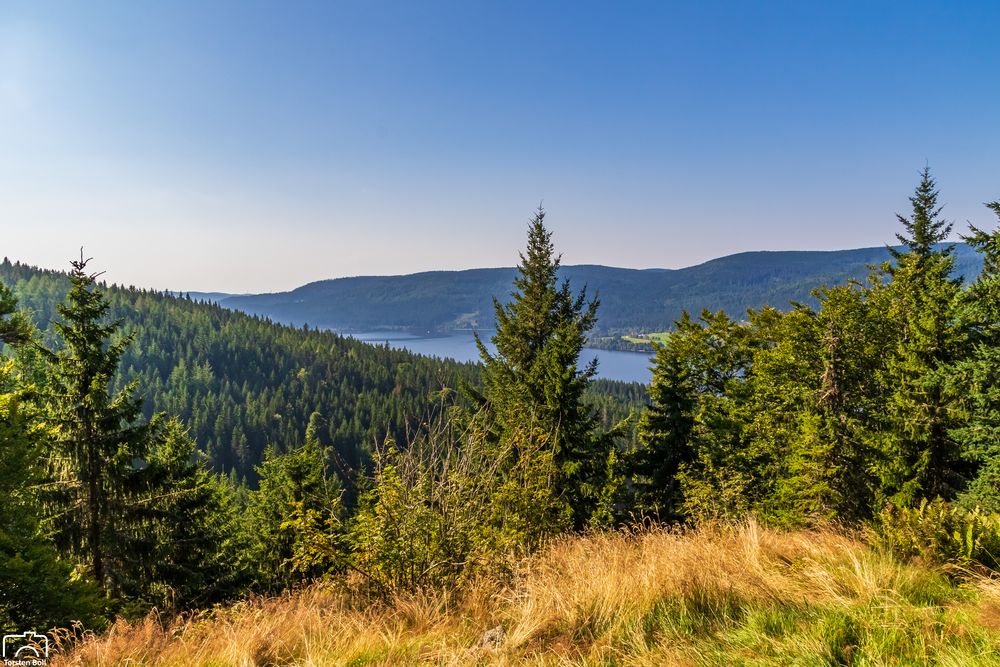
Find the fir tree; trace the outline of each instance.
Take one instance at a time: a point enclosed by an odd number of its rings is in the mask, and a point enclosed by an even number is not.
[[[32,413],[33,388],[19,383],[12,373],[13,363],[0,356],[0,627],[7,629],[65,627],[74,621],[81,621],[93,628],[101,623],[96,587],[88,579],[72,577],[72,564],[59,556],[55,547],[41,529],[36,488],[43,481],[39,466],[45,440],[53,436]],[[0,342],[7,344],[24,343],[31,335],[23,319],[15,311],[16,301],[8,289],[0,283]]]
[[[691,520],[735,517],[745,513],[758,499],[760,489],[754,488],[765,481],[755,452],[746,446],[746,432],[749,384],[753,371],[753,351],[752,328],[748,325],[735,322],[723,312],[712,313],[706,310],[702,312],[699,321],[692,321],[677,333],[683,332],[687,348],[685,353],[693,370],[693,379],[697,397],[690,439],[690,460],[681,464],[677,476],[683,496],[682,508],[685,518]]]
[[[950,276],[954,267],[953,247],[941,247],[951,230],[951,224],[942,219],[936,186],[926,168],[911,200],[912,211],[909,217],[898,216],[906,232],[897,236],[904,245],[904,251],[891,250],[896,262],[884,269],[890,281],[884,293],[889,316],[897,325],[895,348],[889,354],[883,380],[890,388],[884,438],[885,460],[879,470],[883,496],[898,504],[907,505],[925,498],[943,497],[950,500],[965,485],[967,470],[959,443],[952,436],[956,416],[954,398],[947,390],[948,366],[962,354],[963,332],[955,316],[954,308],[962,280]]]
[[[0,350],[4,344],[15,346],[28,340],[31,335],[31,326],[24,314],[17,310],[17,299],[8,287],[0,283]]]
[[[87,261],[82,259],[72,262],[71,287],[65,302],[57,310],[62,319],[54,325],[64,344],[58,352],[49,353],[47,399],[49,416],[58,431],[49,457],[53,481],[49,486],[50,521],[60,547],[85,563],[91,575],[108,595],[117,595],[132,586],[138,562],[149,556],[149,542],[138,526],[148,484],[144,470],[149,449],[160,429],[160,417],[147,422],[141,419],[142,400],[134,394],[138,384],[134,381],[114,393],[111,388],[120,362],[133,337],[127,335],[115,337],[119,322],[104,323],[109,307],[102,291],[94,288],[96,276],[86,272]]]
[[[802,306],[785,315],[772,345],[761,345],[755,364],[756,410],[767,418],[758,420],[756,438],[775,440],[774,435],[780,433],[785,441],[774,451],[783,458],[775,472],[778,481],[766,512],[789,524],[833,520],[857,522],[870,516],[873,485],[868,469],[871,464],[871,444],[878,426],[871,416],[879,413],[883,398],[878,384],[871,382],[880,361],[879,319],[866,302],[867,291],[859,286],[839,286],[815,291],[821,307],[817,312]]]
[[[694,454],[690,440],[695,418],[695,408],[697,401],[695,371],[688,355],[691,328],[696,326],[685,311],[675,326],[675,330],[662,345],[657,345],[652,378],[649,388],[650,406],[643,414],[639,423],[637,450],[633,454],[631,471],[637,509],[650,513],[664,521],[677,521],[683,518],[683,499],[677,474],[683,465],[692,463]]]
[[[963,396],[963,404],[968,416],[966,421],[952,433],[979,470],[963,499],[964,504],[1000,512],[1000,226],[990,233],[972,226],[971,233],[963,239],[977,249],[983,257],[983,268],[978,278],[962,296],[960,303],[960,318],[970,333],[970,347],[968,356],[956,363],[951,378],[953,394]],[[1000,218],[1000,201],[986,204]]]
[[[339,482],[329,474],[327,464],[329,452],[319,441],[319,413],[312,414],[304,443],[283,454],[272,448],[265,455],[265,460],[257,470],[260,477],[259,489],[250,493],[244,529],[248,543],[244,556],[247,569],[253,573],[256,587],[262,590],[279,590],[326,573],[338,565],[341,555],[334,547],[337,541],[341,515],[341,490]],[[317,550],[321,542],[331,547]]]
[[[598,300],[587,300],[586,289],[574,296],[567,281],[559,285],[557,274],[561,260],[554,250],[551,234],[544,225],[545,212],[540,208],[529,224],[527,250],[522,254],[510,301],[504,305],[495,297],[496,332],[492,339],[497,353],[492,355],[477,336],[477,342],[484,365],[484,396],[499,425],[510,424],[510,417],[537,424],[541,432],[546,432],[558,472],[557,489],[573,511],[575,526],[582,527],[599,514],[607,515],[610,440],[598,433],[599,420],[583,399],[584,392],[597,371],[596,359],[579,370],[578,363],[588,332],[595,326]]]
[[[147,579],[132,595],[161,610],[182,610],[205,606],[234,596],[245,583],[237,566],[238,551],[242,547],[237,520],[239,508],[235,490],[227,479],[210,473],[187,430],[175,417],[165,422],[163,434],[150,450],[147,475],[149,501],[144,503],[145,533],[152,542],[151,556],[146,563]]]

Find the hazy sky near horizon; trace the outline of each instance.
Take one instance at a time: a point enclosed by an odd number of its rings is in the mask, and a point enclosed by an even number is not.
[[[1000,198],[1000,8],[999,2],[444,2],[4,2],[0,13],[0,255],[50,268],[66,268],[82,244],[109,281],[159,288],[248,292],[281,290],[328,277],[515,264],[532,210],[543,201],[563,261],[635,267],[679,267],[744,250],[829,249],[880,245],[891,241],[921,168],[929,163],[956,229],[995,224],[982,202]]]

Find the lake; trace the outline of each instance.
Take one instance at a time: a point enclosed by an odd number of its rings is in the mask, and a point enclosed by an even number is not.
[[[439,335],[420,336],[404,332],[380,331],[381,332],[341,333],[363,341],[375,344],[388,343],[390,347],[407,350],[419,354],[453,359],[459,361],[479,361],[479,354],[472,332],[457,332]],[[632,352],[614,351],[585,348],[581,357],[581,362],[586,363],[596,357],[598,361],[598,377],[613,380],[648,383],[651,377],[650,365],[651,361],[650,355]],[[494,351],[493,345],[487,341],[493,332],[481,332],[490,351]]]

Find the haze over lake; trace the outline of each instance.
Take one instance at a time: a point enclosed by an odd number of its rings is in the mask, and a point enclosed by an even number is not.
[[[385,331],[349,333],[344,334],[369,343],[378,344],[388,343],[392,348],[403,349],[419,354],[453,359],[459,361],[479,361],[479,352],[472,332],[463,331],[437,335],[420,336],[405,332]],[[594,358],[598,358],[598,378],[648,384],[651,377],[651,356],[642,353],[602,350],[591,348],[584,348],[581,358],[581,364],[587,363]],[[489,339],[493,331],[480,333],[492,353],[495,349]]]

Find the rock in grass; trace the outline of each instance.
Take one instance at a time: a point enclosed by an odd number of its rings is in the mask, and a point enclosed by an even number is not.
[[[485,632],[480,639],[479,646],[491,649],[498,649],[506,642],[506,633],[505,628],[501,625],[499,625]]]

